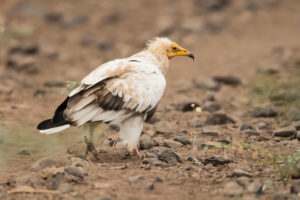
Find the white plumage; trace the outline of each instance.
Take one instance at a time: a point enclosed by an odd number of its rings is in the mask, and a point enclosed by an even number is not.
[[[169,67],[169,59],[177,55],[185,55],[193,57],[190,53],[173,42],[166,38],[156,38],[148,43],[148,47],[145,50],[127,58],[114,60],[101,65],[84,78],[79,86],[73,90],[65,101],[58,107],[53,118],[42,122],[38,127],[41,133],[49,134],[60,131],[72,125],[80,126],[88,122],[98,122],[121,123],[120,136],[124,144],[127,144],[130,151],[136,148],[143,125],[144,119],[153,115],[158,104],[164,93],[166,85],[166,81],[164,75]]]

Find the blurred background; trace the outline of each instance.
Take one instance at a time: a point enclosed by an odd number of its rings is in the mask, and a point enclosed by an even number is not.
[[[82,129],[73,129],[65,134],[58,134],[51,137],[40,136],[34,128],[40,121],[50,117],[57,106],[67,95],[60,92],[67,81],[78,81],[99,65],[110,60],[129,56],[144,49],[146,41],[156,36],[168,37],[195,54],[195,61],[181,57],[172,59],[167,77],[167,91],[158,109],[157,118],[175,122],[185,128],[191,138],[190,128],[200,127],[196,123],[204,118],[176,113],[182,102],[192,101],[198,102],[201,107],[207,106],[214,111],[220,110],[233,115],[243,122],[253,121],[252,108],[257,105],[271,105],[275,107],[277,117],[270,122],[274,129],[290,124],[300,119],[300,0],[294,0],[167,0],[131,0],[125,1],[113,0],[1,0],[0,6],[0,165],[10,172],[3,177],[7,177],[20,167],[16,165],[20,160],[30,166],[34,160],[43,156],[66,155],[68,146],[82,139]],[[213,101],[215,98],[219,106],[211,105],[206,101]],[[29,157],[20,154],[25,148]],[[105,125],[100,131],[111,131]],[[153,123],[145,127],[153,130]]]

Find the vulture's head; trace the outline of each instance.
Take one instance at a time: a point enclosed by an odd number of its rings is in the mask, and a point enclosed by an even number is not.
[[[155,55],[166,56],[170,59],[177,56],[186,56],[192,58],[194,61],[194,55],[190,52],[177,44],[169,39],[165,37],[157,37],[152,40],[149,40],[147,43],[147,47],[146,49],[153,53]]]

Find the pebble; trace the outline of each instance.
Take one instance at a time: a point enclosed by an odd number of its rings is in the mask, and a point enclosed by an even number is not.
[[[9,54],[21,54],[19,53],[26,55],[33,55],[39,53],[39,46],[37,44],[31,43],[27,43],[29,44],[23,44],[16,46],[13,47],[9,49]]]
[[[243,176],[248,177],[252,177],[252,174],[243,170],[239,169],[234,169],[232,174],[233,176],[242,177]]]
[[[65,168],[65,172],[69,173],[68,174],[72,175],[81,179],[84,179],[85,176],[89,176],[88,175],[84,170],[82,167],[75,167],[72,166]]]
[[[220,133],[218,130],[208,129],[203,129],[201,133],[204,135],[217,137],[218,135],[219,137]]]
[[[169,148],[179,148],[183,146],[183,144],[179,142],[172,140],[168,139],[164,139],[163,146]]]
[[[144,136],[143,134],[140,138],[139,145],[139,149],[142,150],[147,150],[153,148],[155,146],[159,146],[159,143],[150,136],[144,134]]]
[[[224,196],[234,197],[239,196],[241,196],[243,192],[243,188],[236,182],[232,181],[228,182],[224,185],[222,192]]]
[[[255,130],[255,127],[253,125],[246,123],[245,123],[241,125],[240,130],[242,131],[247,129],[254,130]]]
[[[249,177],[243,176],[241,176],[236,179],[237,183],[244,187],[245,188],[249,185],[250,181],[251,181]]]
[[[204,111],[213,112],[219,111],[221,109],[221,105],[216,102],[206,102],[203,106],[202,110]]]
[[[271,124],[269,122],[262,120],[261,120],[256,124],[258,125],[256,125],[258,129],[267,129],[271,127]]]
[[[31,155],[31,151],[29,149],[25,148],[21,149],[20,150],[18,153],[20,155]]]
[[[300,194],[300,181],[293,183],[290,189],[290,192],[296,194]]]
[[[182,162],[181,156],[180,156],[176,153],[172,151],[168,150],[164,150],[158,158],[160,158],[158,159],[171,165],[177,164],[175,163],[179,162]]]
[[[13,55],[15,56],[10,56],[7,61],[6,64],[7,69],[14,70],[18,72],[23,72],[29,74],[35,74],[39,73],[39,69],[37,68],[35,59],[31,57],[26,57],[18,55]]]
[[[47,12],[44,16],[45,20],[47,20],[49,22],[58,22],[62,20],[63,18],[63,14],[59,12],[49,11],[51,12]]]
[[[48,158],[43,158],[37,161],[32,165],[30,170],[33,171],[39,171],[46,168],[51,167],[57,167],[58,165],[58,164],[55,160]]]
[[[175,141],[179,142],[184,145],[188,145],[192,144],[190,140],[189,140],[183,136],[177,136],[179,137],[175,137],[174,140]]]
[[[213,156],[211,157],[210,157],[204,160],[203,163],[203,164],[207,165],[208,164],[212,164],[213,166],[222,165],[229,163],[233,162],[232,161],[230,158],[221,156]]]
[[[289,137],[295,135],[296,135],[296,131],[295,127],[287,127],[279,129],[278,129],[274,131],[274,136],[281,137]]]
[[[252,117],[276,117],[278,115],[278,111],[277,110],[274,106],[270,105],[269,106],[263,107],[255,107],[252,112]]]
[[[252,136],[260,136],[260,132],[258,132],[254,130],[251,130],[247,129],[249,130],[244,130],[240,133],[243,135]]]
[[[249,184],[247,188],[248,192],[258,194],[262,193],[263,184],[257,181],[253,181],[253,182]]]
[[[226,76],[214,76],[213,79],[218,82],[228,85],[237,86],[241,84],[243,82],[240,79],[234,76],[230,75]]]
[[[26,176],[17,177],[15,180],[18,185],[31,185],[31,187],[34,183],[33,178],[29,175],[24,175]]]
[[[215,125],[224,124],[230,121],[227,115],[222,113],[214,113],[210,115],[209,115],[206,120],[205,124],[210,125]]]

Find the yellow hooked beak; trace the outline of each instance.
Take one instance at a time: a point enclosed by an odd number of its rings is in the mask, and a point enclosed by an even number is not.
[[[172,44],[168,50],[167,51],[168,58],[170,59],[176,56],[187,56],[193,59],[194,61],[194,55],[192,53],[176,44]]]

